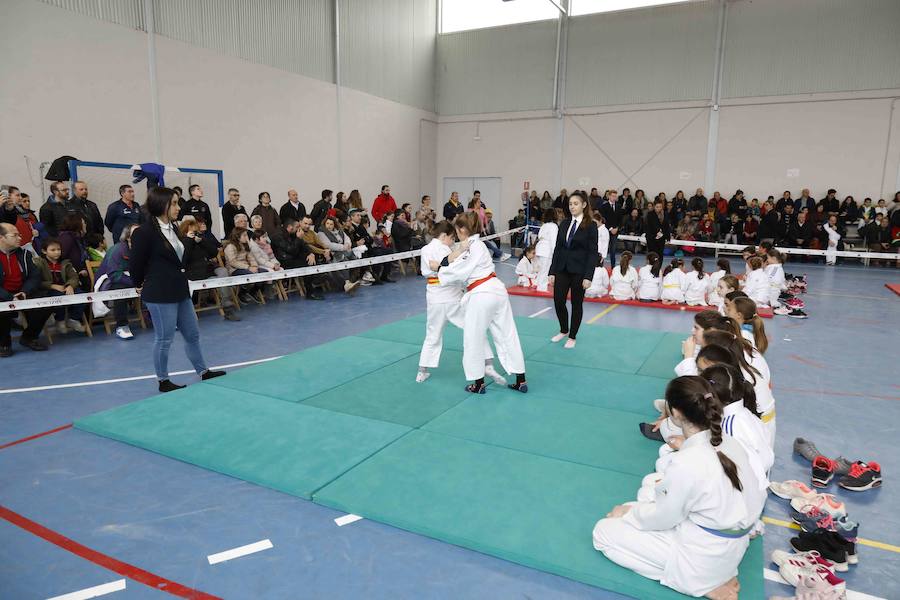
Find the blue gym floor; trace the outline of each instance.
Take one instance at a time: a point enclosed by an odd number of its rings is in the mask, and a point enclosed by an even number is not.
[[[0,505],[100,552],[195,589],[227,598],[618,598],[622,596],[366,520],[339,527],[333,521],[341,513],[292,497],[77,430],[67,429],[0,450]],[[775,480],[809,479],[809,466],[790,452],[794,437],[812,439],[823,453],[880,462],[886,478],[883,488],[863,493],[840,492],[835,484],[829,489],[847,503],[851,518],[861,522],[860,536],[881,544],[859,546],[860,563],[846,577],[849,590],[880,598],[900,598],[900,498],[892,482],[900,469],[900,454],[896,449],[896,425],[900,420],[900,379],[895,371],[900,299],[883,285],[900,282],[900,269],[788,264],[787,272],[808,273],[807,321],[778,317],[765,321],[772,343],[766,356],[772,369],[778,416]],[[136,339],[126,343],[98,332],[93,340],[57,335],[49,353],[22,351],[0,363],[0,446],[71,423],[76,418],[156,394],[151,361],[152,332],[135,329]],[[331,293],[324,303],[300,300],[244,308],[240,324],[206,313],[201,317],[202,343],[209,364],[226,365],[275,357],[417,314],[424,310],[423,279],[396,273],[398,284],[365,288],[354,298]],[[48,598],[123,578],[0,519],[0,599]],[[584,322],[640,328],[690,332],[692,313],[586,303]],[[268,538],[274,548],[210,567],[206,556]],[[510,297],[516,315],[555,320],[549,299]],[[769,522],[765,538],[766,552],[786,548],[794,531]],[[173,596],[130,580],[125,589],[110,598],[161,598]],[[787,519],[784,502],[771,498],[765,515],[780,522]],[[174,371],[191,369],[177,340],[169,367]],[[793,588],[767,581],[767,594],[789,595]],[[513,259],[497,271],[508,284],[514,282]],[[41,390],[14,391],[25,387],[86,384]],[[194,374],[172,377],[182,383],[197,381]],[[530,379],[530,386],[551,385]]]

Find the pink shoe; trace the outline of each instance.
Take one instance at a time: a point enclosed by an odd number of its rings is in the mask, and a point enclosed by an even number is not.
[[[837,519],[847,515],[846,507],[844,503],[838,500],[832,494],[817,494],[814,498],[810,499],[798,498],[791,499],[791,507],[795,510],[804,513],[809,512],[809,506],[817,508],[821,512],[829,514],[832,518]]]
[[[818,494],[803,482],[796,480],[788,480],[783,482],[771,482],[769,486],[770,491],[777,496],[784,499],[791,500],[795,498],[800,498],[813,499]]]

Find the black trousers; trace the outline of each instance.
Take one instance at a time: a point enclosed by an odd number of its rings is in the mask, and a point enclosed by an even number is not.
[[[555,274],[554,288],[554,305],[560,325],[560,333],[568,333],[570,339],[576,339],[583,315],[584,289],[582,283],[584,278],[582,273],[573,273],[564,272]],[[570,325],[566,301],[569,294],[571,294],[572,313]]]
[[[54,310],[47,308],[38,308],[25,311],[25,317],[27,321],[27,325],[22,334],[21,339],[26,340],[37,340],[41,333],[46,322]],[[18,313],[11,311],[0,312],[0,346],[11,346],[11,323]]]
[[[665,246],[665,241],[663,238],[657,239],[647,239],[647,252],[654,252],[658,254],[662,260],[664,250]],[[611,266],[615,266],[614,264]]]

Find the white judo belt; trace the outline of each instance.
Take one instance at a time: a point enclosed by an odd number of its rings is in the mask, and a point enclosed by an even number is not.
[[[832,254],[837,257],[900,260],[900,254],[881,252],[837,251],[830,253],[825,250],[818,250],[777,246],[776,248],[781,252],[787,254],[815,256],[826,256],[826,254]],[[728,244],[698,241],[678,240],[670,239],[664,243],[673,246],[688,246],[741,252],[748,244]],[[618,235],[618,240],[639,242],[646,246],[646,239],[644,235],[639,236],[627,235]]]
[[[283,270],[194,281],[190,281],[190,292],[257,283],[264,283],[312,275],[328,273],[392,262],[418,257],[422,253],[420,249],[411,251],[387,254],[383,256]],[[114,290],[21,300],[10,300],[0,304],[0,312],[18,311],[36,308],[54,307],[134,298],[140,296],[134,287]],[[480,238],[485,241],[518,232],[523,228],[517,228]]]

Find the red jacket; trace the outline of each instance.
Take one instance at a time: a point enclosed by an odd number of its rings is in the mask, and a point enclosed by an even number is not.
[[[373,204],[371,214],[376,223],[380,223],[383,218],[387,213],[395,211],[397,208],[394,198],[389,194],[381,194],[374,200]]]

